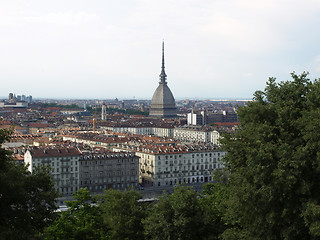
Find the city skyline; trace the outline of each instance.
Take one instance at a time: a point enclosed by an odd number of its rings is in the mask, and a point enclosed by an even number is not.
[[[10,93],[26,93],[37,98],[76,99],[133,99],[151,99],[155,88],[158,84],[158,78],[161,68],[161,43],[164,38],[166,46],[166,71],[173,95],[177,99],[251,99],[254,91],[264,89],[268,77],[275,77],[280,81],[290,80],[290,73],[294,71],[299,74],[309,70],[311,80],[320,77],[320,32],[311,30],[317,28],[320,22],[320,3],[316,1],[240,1],[231,0],[227,1],[149,1],[144,0],[124,1],[56,1],[52,2],[33,0],[27,2],[15,0],[0,3],[0,71],[1,87],[0,96],[6,97]]]

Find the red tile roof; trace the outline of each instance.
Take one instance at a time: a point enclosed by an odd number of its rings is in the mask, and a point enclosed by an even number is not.
[[[47,147],[41,148],[33,147],[35,148],[29,149],[29,150],[32,156],[33,157],[38,158],[49,157],[53,157],[72,156],[77,156],[81,155],[81,151],[79,149],[71,147],[69,148],[61,148],[63,147],[57,148],[51,148]]]

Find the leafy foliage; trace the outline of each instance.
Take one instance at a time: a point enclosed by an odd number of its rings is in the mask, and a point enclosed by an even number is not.
[[[207,238],[205,239],[210,239],[214,240],[216,239],[220,239],[220,235],[226,230],[226,226],[223,217],[226,210],[225,201],[228,195],[228,191],[226,183],[221,181],[214,184],[210,183],[204,185],[202,193],[200,199],[200,203],[202,207],[204,215],[203,223],[204,227],[203,232],[207,234]]]
[[[106,239],[121,240],[129,239],[132,240],[136,239],[139,240],[144,240],[144,229],[142,224],[142,220],[145,216],[145,210],[143,205],[137,201],[141,199],[141,195],[137,192],[132,189],[121,192],[118,190],[114,190],[110,189],[101,196],[102,200],[99,206],[103,216],[104,227],[107,233]]]
[[[228,153],[225,159],[227,168],[230,173],[228,185],[228,197],[226,201],[226,214],[224,218],[229,223],[229,228],[223,235],[225,239],[315,239],[319,236],[320,178],[320,121],[320,80],[313,81],[308,80],[306,72],[300,75],[292,74],[293,81],[276,83],[274,78],[270,78],[264,91],[257,91],[254,96],[254,101],[248,103],[248,107],[240,107],[238,113],[240,121],[239,128],[234,135],[226,135],[222,142]]]
[[[198,194],[194,189],[183,186],[178,186],[172,195],[162,195],[156,205],[154,205],[151,212],[144,222],[147,239],[161,240],[168,239],[191,239],[217,239],[218,234],[214,228],[216,227],[216,223],[213,219],[209,219],[205,211],[209,209],[206,208],[205,201],[201,201]]]
[[[15,164],[11,157],[11,152],[10,152],[0,147],[0,210],[0,239],[31,239],[35,238],[42,232],[44,228],[51,224],[51,223],[55,217],[55,211],[56,209],[55,200],[58,195],[57,191],[54,188],[54,184],[49,174],[49,169],[45,168],[39,168],[32,174],[28,172],[25,166]],[[11,132],[4,129],[0,129],[0,144],[7,140],[9,140]]]
[[[100,239],[101,236],[105,236],[102,233],[102,217],[98,207],[95,203],[95,199],[91,196],[89,191],[85,188],[78,191],[74,196],[75,201],[68,201],[66,202],[68,209],[67,211],[61,213],[60,217],[49,227],[45,230],[45,239],[49,240],[60,239],[68,239],[72,240],[85,239]]]
[[[220,193],[212,189],[216,186],[210,186],[211,192],[207,191],[207,196],[201,196],[191,188],[183,186],[178,186],[172,195],[163,195],[158,201],[151,203],[146,203],[140,202],[141,196],[139,192],[132,190],[122,192],[110,189],[103,194],[97,197],[97,203],[95,197],[90,196],[90,192],[86,189],[80,189],[74,197],[75,201],[67,202],[68,210],[61,213],[60,217],[50,226],[45,230],[45,239],[51,240],[56,239],[106,239],[119,240],[125,239],[129,240],[158,239],[217,239],[222,232],[221,227],[222,225],[219,217],[213,217],[212,214],[216,214],[216,208],[211,205],[210,201],[215,198],[219,199]]]

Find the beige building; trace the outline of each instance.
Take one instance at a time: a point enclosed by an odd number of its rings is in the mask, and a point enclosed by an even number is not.
[[[208,144],[202,146],[198,145],[170,145],[166,146],[160,145],[140,145],[132,146],[121,144],[118,145],[118,150],[126,150],[135,151],[136,155],[140,157],[140,182],[147,186],[161,186],[188,183],[210,182],[213,180],[212,177],[214,171],[223,167],[221,159],[225,156],[226,152],[219,149],[216,145]]]

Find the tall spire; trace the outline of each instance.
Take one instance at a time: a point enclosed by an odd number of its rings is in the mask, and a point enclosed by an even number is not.
[[[162,84],[166,84],[166,80],[167,76],[165,72],[165,68],[164,57],[164,40],[162,43],[162,63],[161,72],[159,76],[160,78],[160,82],[158,83]]]

